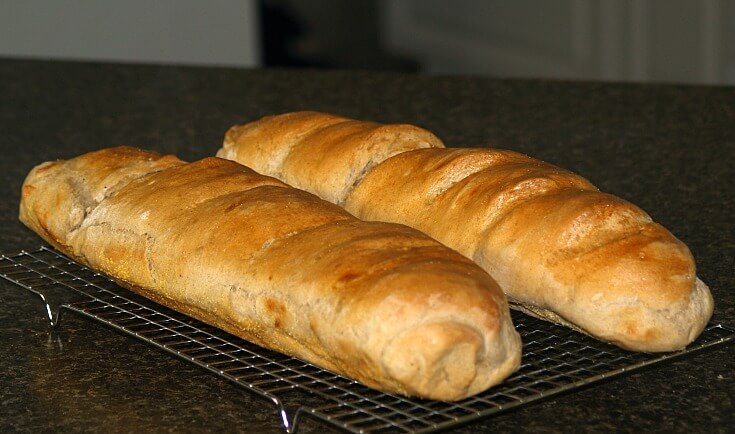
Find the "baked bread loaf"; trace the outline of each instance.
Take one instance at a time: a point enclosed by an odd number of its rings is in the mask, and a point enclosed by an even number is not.
[[[712,314],[713,301],[707,286],[696,277],[694,259],[686,246],[637,207],[617,197],[600,192],[584,178],[516,152],[491,149],[447,149],[427,132],[418,138],[410,126],[411,134],[401,135],[399,126],[390,126],[395,142],[384,139],[381,133],[390,127],[354,121],[317,113],[303,112],[266,118],[228,130],[219,156],[239,161],[264,174],[274,176],[341,205],[361,219],[401,223],[417,228],[478,263],[496,279],[513,304],[529,313],[587,333],[630,350],[655,352],[682,349],[700,334]],[[333,164],[337,173],[359,174],[337,185],[328,169]],[[363,133],[343,136],[329,133],[339,129],[342,123]],[[365,157],[350,159],[349,154],[362,155],[366,149],[376,156],[365,166]],[[291,128],[298,131],[298,135],[288,135]]]
[[[230,161],[213,157],[189,164],[176,158],[125,146],[89,153],[69,160],[43,163],[32,170],[23,185],[19,219],[66,255],[105,274],[138,293],[260,345],[306,360],[384,391],[442,400],[458,400],[480,392],[503,380],[520,365],[520,341],[511,321],[505,296],[490,276],[469,260],[418,231],[398,224],[360,221],[335,205]]]

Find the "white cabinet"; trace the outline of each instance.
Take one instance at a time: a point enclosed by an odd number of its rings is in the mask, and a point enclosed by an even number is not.
[[[0,5],[0,56],[135,62],[155,62],[189,64],[212,64],[242,66],[257,66],[260,62],[259,25],[255,0],[1,0]]]

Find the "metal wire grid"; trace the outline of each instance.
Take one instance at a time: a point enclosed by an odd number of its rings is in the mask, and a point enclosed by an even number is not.
[[[731,340],[735,337],[735,330],[718,324],[710,324],[698,340],[683,351],[661,355],[628,352],[564,328],[513,311],[513,320],[523,339],[523,363],[520,370],[501,384],[479,395],[454,403],[406,398],[376,391],[310,364],[260,347],[162,306],[121,288],[105,277],[71,261],[53,250],[43,247],[38,250],[0,256],[0,276],[38,295],[44,300],[47,316],[52,325],[58,326],[64,311],[76,312],[141,339],[217,374],[272,402],[286,431],[295,433],[303,416],[309,416],[351,432],[397,431],[402,432],[429,432],[461,424],[609,377]],[[61,288],[70,294],[84,294],[82,300],[59,305],[54,317],[55,308],[46,296],[48,290]]]

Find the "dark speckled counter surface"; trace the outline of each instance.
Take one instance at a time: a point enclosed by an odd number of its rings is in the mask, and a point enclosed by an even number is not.
[[[710,285],[716,302],[715,319],[735,327],[735,222],[735,88],[542,81],[516,81],[454,77],[428,77],[390,73],[215,69],[7,60],[0,60],[0,252],[7,253],[40,245],[39,238],[17,221],[19,190],[25,174],[36,164],[122,143],[173,153],[190,160],[214,154],[227,127],[273,113],[309,109],[380,121],[414,123],[432,130],[451,146],[492,146],[520,151],[577,172],[603,189],[636,203],[688,244],[697,259],[699,276]],[[273,406],[198,368],[79,316],[69,316],[58,333],[52,333],[45,321],[40,302],[22,289],[0,281],[0,432],[282,432]],[[555,397],[461,427],[456,432],[734,432],[735,344],[722,346]],[[306,418],[302,432],[325,432],[324,426]]]

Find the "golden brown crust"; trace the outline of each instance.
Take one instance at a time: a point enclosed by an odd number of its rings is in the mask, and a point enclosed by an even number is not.
[[[369,122],[361,122],[317,112],[299,112],[282,115],[271,116],[243,126],[235,126],[227,132],[223,148],[218,152],[217,156],[237,161],[250,160],[249,166],[258,172],[281,179],[295,187],[308,190],[333,203],[341,204],[349,190],[354,187],[370,169],[391,156],[408,150],[432,147],[444,147],[443,143],[433,134],[423,129],[410,125],[385,125]]]
[[[437,399],[456,400],[475,394],[501,381],[519,366],[520,342],[511,322],[505,297],[491,278],[475,264],[419,232],[398,224],[362,222],[338,207],[230,161],[214,158],[188,164],[172,157],[129,148],[113,148],[37,167],[25,181],[21,205],[21,220],[67,254],[107,274],[136,292],[256,343],[307,360],[382,390]]]
[[[361,218],[410,224],[476,261],[496,279],[512,301],[546,310],[594,336],[632,350],[647,351],[668,351],[683,348],[699,334],[711,316],[713,305],[709,291],[696,278],[694,261],[686,246],[634,205],[614,196],[600,192],[581,177],[522,155],[507,151],[456,149],[428,149],[404,153],[388,160],[369,173],[347,199],[344,208]],[[471,159],[491,163],[436,193],[436,179],[444,179],[453,171],[450,162]],[[392,197],[412,197],[400,206],[388,205],[380,199],[390,190]]]
[[[311,151],[310,160],[293,158],[286,150],[283,159],[292,163],[282,166],[277,173],[266,172],[344,206],[350,212],[362,219],[402,223],[421,230],[478,263],[495,278],[513,301],[548,319],[580,329],[594,336],[632,350],[647,351],[668,351],[682,348],[698,336],[711,316],[713,303],[709,289],[696,277],[694,261],[687,247],[637,207],[619,198],[600,192],[586,180],[572,173],[515,152],[490,149],[444,149],[438,146],[406,151],[384,160],[364,174],[354,188],[334,187],[328,174],[331,149],[340,148],[342,137],[324,136],[322,143],[311,143],[305,137],[288,146],[304,155]],[[222,151],[243,163],[266,158],[245,136],[226,144]],[[371,141],[367,137],[349,138],[349,149],[381,149],[381,143],[354,144],[355,140]],[[266,134],[270,127],[265,119],[254,123]],[[313,171],[309,161],[323,159],[318,171]]]

